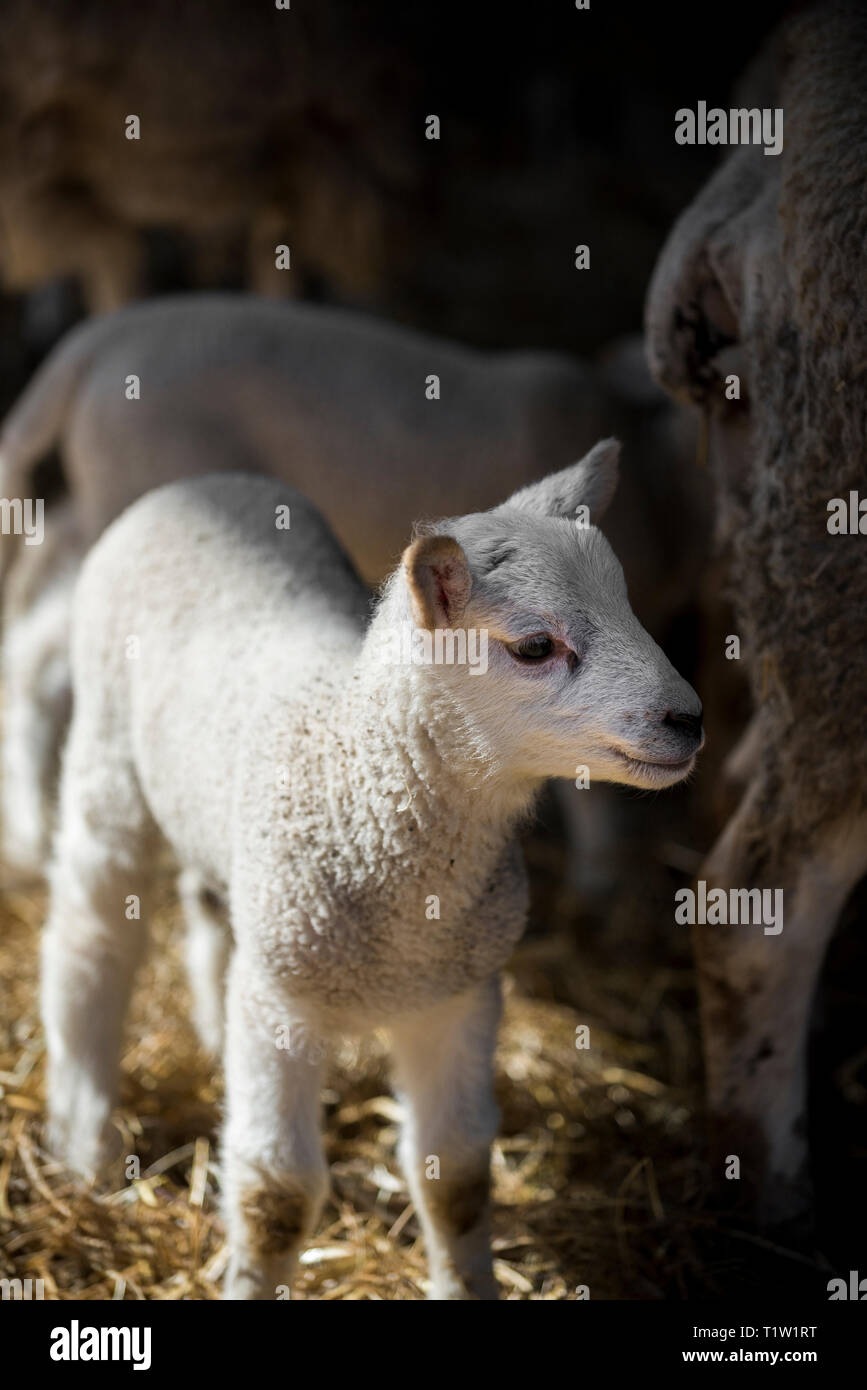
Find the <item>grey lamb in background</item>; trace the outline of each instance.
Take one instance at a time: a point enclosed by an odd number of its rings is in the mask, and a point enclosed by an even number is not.
[[[50,355],[5,419],[0,440],[0,484],[8,496],[30,496],[39,457],[56,446],[61,456],[73,516],[88,541],[137,496],[163,482],[219,469],[269,472],[299,487],[322,511],[366,580],[376,585],[392,568],[414,518],[485,509],[503,495],[580,456],[601,433],[616,432],[626,440],[624,477],[605,529],[623,559],[636,612],[659,641],[683,606],[693,602],[706,557],[709,511],[706,481],[693,469],[694,431],[685,413],[671,406],[650,378],[633,338],[614,343],[598,368],[552,352],[485,353],[346,311],[226,295],[186,295],[141,304],[78,326]],[[620,819],[634,813],[600,789],[592,801],[564,790],[560,797],[574,846],[569,873],[586,901],[602,901],[616,880],[626,845]],[[25,549],[17,537],[0,542],[0,572]],[[6,791],[7,818],[14,817],[16,786],[23,783],[22,744],[12,755],[22,773]],[[40,836],[32,835],[25,861],[37,861],[52,809],[47,801]],[[140,397],[128,399],[127,378],[138,377]],[[439,398],[427,397],[430,378],[436,378]]]

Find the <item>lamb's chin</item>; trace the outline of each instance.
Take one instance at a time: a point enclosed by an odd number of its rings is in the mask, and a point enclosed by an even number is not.
[[[624,784],[643,789],[659,789],[675,785],[689,775],[695,766],[696,753],[689,755],[686,759],[676,762],[658,762],[639,759],[613,748],[611,751],[619,766],[616,780]]]

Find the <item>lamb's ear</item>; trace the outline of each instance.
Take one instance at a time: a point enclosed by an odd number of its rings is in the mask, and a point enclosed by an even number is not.
[[[715,362],[720,349],[738,341],[740,332],[735,305],[745,261],[755,250],[749,218],[751,208],[759,202],[766,173],[757,160],[746,163],[743,150],[736,151],[727,160],[674,225],[659,256],[650,281],[645,303],[645,335],[648,365],[655,380],[680,402],[699,405],[722,393],[726,369]]]
[[[538,515],[574,518],[578,507],[588,507],[590,520],[594,525],[605,511],[615,492],[618,480],[619,441],[611,438],[599,442],[579,461],[566,468],[520,490],[503,504],[504,509],[518,508]]]
[[[409,591],[415,627],[431,630],[450,626],[461,618],[469,599],[472,581],[465,553],[456,540],[446,535],[419,536],[404,552],[402,566]]]

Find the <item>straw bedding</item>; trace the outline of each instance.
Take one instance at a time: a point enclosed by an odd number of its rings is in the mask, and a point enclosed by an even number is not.
[[[707,1177],[701,1162],[700,1073],[688,942],[669,933],[665,952],[641,918],[659,913],[652,885],[627,893],[608,922],[575,938],[574,907],[557,887],[563,866],[557,848],[538,834],[527,845],[535,889],[534,921],[546,923],[519,949],[508,978],[506,1015],[498,1058],[498,1091],[504,1119],[494,1152],[495,1252],[502,1298],[518,1300],[574,1300],[585,1285],[591,1298],[645,1299],[707,1297],[795,1277],[824,1284],[823,1259],[770,1244],[736,1222],[720,1225],[707,1203]],[[41,1148],[43,1049],[36,1002],[38,938],[45,907],[44,888],[6,879],[0,913],[0,1276],[43,1279],[46,1299],[218,1299],[225,1254],[219,1211],[220,1074],[200,1052],[187,1019],[187,994],[179,959],[180,922],[167,870],[154,916],[152,949],[136,990],[123,1064],[121,1123],[124,1153],[139,1157],[139,1178],[119,1171],[95,1191],[81,1191]],[[325,1084],[325,1128],[333,1181],[332,1197],[292,1288],[291,1299],[422,1299],[426,1289],[426,1268],[416,1220],[394,1155],[399,1110],[389,1092],[384,1044],[376,1039],[346,1053]],[[588,1024],[590,1048],[576,1049],[576,1026]],[[658,868],[664,886],[671,871]]]

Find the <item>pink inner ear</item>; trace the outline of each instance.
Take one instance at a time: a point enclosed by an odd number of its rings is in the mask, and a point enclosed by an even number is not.
[[[449,604],[447,587],[447,583],[451,575],[452,566],[443,566],[434,570],[434,575],[437,585],[437,597],[439,606],[446,617],[449,618]]]
[[[417,609],[426,615],[423,620],[426,626],[436,627],[445,622],[449,623],[455,614],[461,612],[469,596],[470,582],[464,557],[456,543],[447,540],[434,545],[417,547],[421,553],[410,557],[410,583],[415,591]],[[424,555],[424,549],[433,550],[433,554]]]

